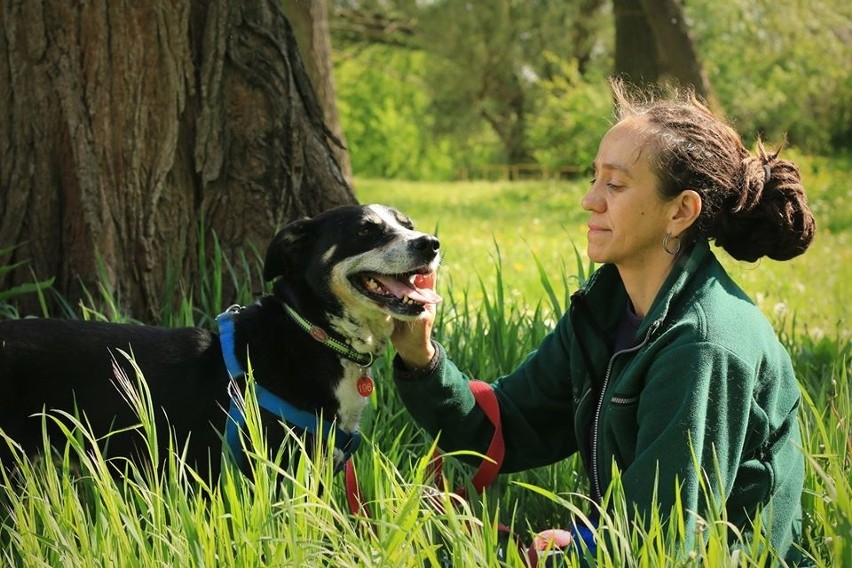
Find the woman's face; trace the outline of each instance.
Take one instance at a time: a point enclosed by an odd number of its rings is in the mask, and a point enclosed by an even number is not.
[[[670,203],[660,197],[657,188],[660,181],[650,166],[651,148],[641,128],[645,120],[640,117],[631,117],[620,122],[608,131],[601,141],[594,163],[594,177],[591,188],[582,201],[583,208],[590,213],[588,224],[588,257],[596,263],[613,263],[621,269],[644,269],[671,260],[661,245],[671,216]]]

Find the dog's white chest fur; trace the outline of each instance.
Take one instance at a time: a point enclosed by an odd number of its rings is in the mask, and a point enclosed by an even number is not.
[[[347,432],[351,432],[358,429],[360,422],[362,412],[366,404],[368,399],[358,392],[357,383],[358,378],[363,374],[361,368],[357,365],[348,361],[343,361],[344,373],[343,379],[339,383],[335,391],[335,395],[339,403],[338,418],[338,427]]]

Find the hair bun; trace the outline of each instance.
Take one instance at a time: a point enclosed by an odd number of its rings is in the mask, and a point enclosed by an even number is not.
[[[777,260],[787,260],[803,253],[811,243],[815,232],[815,220],[808,206],[798,167],[792,162],[777,159],[777,153],[772,155],[751,156],[743,160],[743,190],[740,200],[731,209],[729,215],[724,215],[719,219],[722,230],[716,232],[716,242],[735,258],[748,261],[754,261],[764,256]]]
[[[742,161],[742,183],[744,191],[737,196],[738,198],[731,209],[731,213],[749,212],[759,205],[767,185],[767,179],[771,180],[771,175],[767,176],[767,167],[771,169],[768,163],[761,157],[753,156],[749,156]]]

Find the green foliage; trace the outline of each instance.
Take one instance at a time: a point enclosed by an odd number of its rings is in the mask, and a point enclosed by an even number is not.
[[[610,2],[523,2],[504,0],[475,4],[467,2],[393,0],[357,3],[367,9],[400,15],[415,28],[405,46],[336,44],[335,71],[342,124],[352,151],[353,169],[361,177],[445,180],[485,165],[534,160],[545,166],[587,167],[611,116],[606,78],[613,73],[614,19]],[[725,115],[748,141],[760,135],[772,143],[788,139],[789,145],[814,153],[847,155],[852,143],[852,58],[848,47],[852,33],[852,6],[847,0],[821,0],[804,4],[796,0],[736,0],[725,2],[698,0],[686,3],[684,8],[701,60]]]
[[[526,126],[539,103],[538,82],[561,72],[543,54],[553,51],[570,60],[582,56],[587,69],[600,60],[596,33],[604,15],[572,3],[497,1],[480,4],[441,1],[415,4],[394,0],[377,4],[363,2],[363,10],[380,10],[415,21],[416,30],[404,48],[371,43],[351,48],[344,42],[335,55],[335,73],[342,125],[352,148],[353,169],[359,176],[397,177],[411,179],[442,179],[489,164],[528,162],[536,150],[548,150],[552,135],[545,135],[542,125],[536,142],[527,137]],[[386,167],[391,160],[400,167]],[[443,159],[435,164],[436,153]],[[405,158],[394,161],[396,154]]]
[[[807,3],[790,0],[738,0],[723,2],[702,0],[687,3],[685,9],[697,41],[705,68],[724,109],[742,135],[752,137],[762,134],[766,139],[780,141],[786,136],[791,144],[810,152],[831,153],[852,148],[852,59],[849,48],[852,31],[852,5],[844,0],[823,0]]]
[[[611,122],[611,94],[603,82],[589,83],[580,73],[574,60],[562,60],[553,54],[546,53],[545,58],[555,70],[550,79],[543,79],[536,84],[536,91],[540,98],[537,110],[529,119],[528,138],[532,154],[538,163],[552,169],[567,167],[578,167],[583,171],[590,168],[596,154],[602,133],[606,131]]]
[[[425,78],[418,72],[424,63],[424,54],[420,52],[399,51],[376,45],[362,50],[340,51],[336,53],[335,79],[338,93],[338,108],[348,141],[353,170],[365,175],[385,178],[434,179],[450,179],[457,164],[451,156],[458,156],[460,148],[453,146],[450,140],[433,136],[434,117],[429,112],[430,101],[426,95]]]

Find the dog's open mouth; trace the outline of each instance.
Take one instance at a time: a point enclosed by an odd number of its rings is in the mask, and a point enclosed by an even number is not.
[[[371,272],[365,272],[354,275],[350,279],[357,290],[372,300],[384,305],[393,313],[412,316],[420,314],[423,310],[426,304],[437,304],[443,300],[434,290],[435,282],[435,273],[425,266],[424,268],[401,274],[382,274]]]

